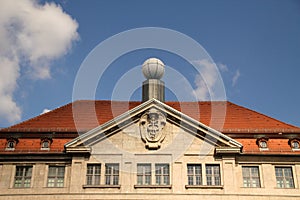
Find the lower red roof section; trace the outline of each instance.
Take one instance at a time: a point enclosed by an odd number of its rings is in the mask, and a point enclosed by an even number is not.
[[[268,149],[260,149],[256,142],[258,140],[254,139],[238,139],[236,138],[234,139],[242,144],[243,144],[243,153],[246,154],[299,154],[300,156],[300,149],[296,150],[293,150],[289,144],[289,139],[269,139],[267,142]]]

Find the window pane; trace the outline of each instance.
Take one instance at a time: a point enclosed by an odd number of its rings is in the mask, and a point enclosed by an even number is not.
[[[22,185],[22,179],[21,178],[17,178],[16,177],[14,186],[17,187],[22,187],[21,183]]]
[[[92,165],[88,165],[87,168],[87,174],[92,175],[93,173],[93,166]]]
[[[165,185],[169,185],[169,176],[164,176],[164,183]]]
[[[187,167],[187,171],[189,175],[192,175],[193,173],[193,166],[192,165],[188,165]]]
[[[49,148],[49,142],[47,141],[43,141],[42,146],[42,148]]]
[[[143,185],[143,176],[142,175],[138,175],[137,178],[137,184],[139,185]]]
[[[195,174],[201,174],[201,165],[195,165]]]
[[[196,176],[196,181],[195,185],[201,185],[202,183],[202,177],[200,176]]]
[[[119,180],[119,176],[114,176],[113,179],[114,177],[113,181],[113,185],[118,185]]]
[[[27,177],[31,177],[32,173],[32,167],[25,167],[25,176]]]
[[[100,185],[100,175],[96,175],[95,177],[95,181],[94,184],[96,185]]]
[[[157,175],[162,174],[161,170],[161,166],[160,165],[156,165],[155,170],[156,168],[156,172],[155,172]]]
[[[31,179],[25,179],[24,182],[24,187],[30,187],[31,181]]]
[[[92,176],[87,175],[87,185],[92,185]]]
[[[207,185],[212,185],[212,181],[211,177],[207,177]]]
[[[220,177],[215,177],[215,185],[220,185]]]
[[[161,185],[161,176],[156,176],[156,183],[157,185]]]
[[[48,178],[48,187],[55,187],[55,178]]]
[[[151,183],[151,175],[149,176],[145,176],[145,185],[150,185]]]
[[[106,176],[105,180],[105,184],[108,185],[112,184],[111,183],[110,179],[111,177],[110,176]]]
[[[58,170],[58,176],[60,177],[64,176],[65,168],[66,167],[59,167],[57,168]]]
[[[57,181],[57,187],[63,187],[64,185],[64,178],[58,178]]]
[[[94,175],[95,174],[100,175],[101,171],[101,165],[94,165],[95,171]]]
[[[188,185],[193,185],[193,176],[188,176]]]
[[[56,174],[56,168],[54,167],[49,167],[48,177],[49,176],[55,176]]]

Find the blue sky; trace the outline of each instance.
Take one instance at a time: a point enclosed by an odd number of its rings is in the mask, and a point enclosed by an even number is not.
[[[20,64],[20,75],[16,80],[17,85],[12,92],[13,100],[20,110],[20,118],[16,120],[8,120],[3,114],[0,118],[0,127],[4,127],[30,118],[40,114],[45,109],[53,109],[72,101],[73,84],[77,73],[83,61],[96,46],[110,37],[127,30],[145,27],[159,27],[171,29],[185,34],[198,42],[206,50],[218,67],[226,90],[226,97],[230,101],[294,125],[300,126],[300,96],[298,87],[300,86],[300,1],[285,0],[243,1],[236,0],[220,1],[215,0],[205,1],[198,0],[182,1],[126,1],[82,0],[66,1],[54,1],[73,21],[73,28],[78,35],[68,39],[70,46],[57,56],[48,57],[47,63],[50,74],[46,77],[36,78],[27,75],[36,68],[27,67],[32,64],[27,60]],[[121,56],[109,66],[99,83],[95,99],[111,99],[113,90],[118,80],[132,68],[142,64],[144,60],[152,56],[160,58],[167,65],[179,71],[189,81],[193,88],[198,87],[195,83],[195,71],[191,65],[182,58],[170,52],[153,49],[136,50]],[[140,101],[141,97],[139,89],[129,99]],[[176,100],[172,92],[167,92],[167,100]],[[39,1],[35,5],[44,6],[45,1]]]

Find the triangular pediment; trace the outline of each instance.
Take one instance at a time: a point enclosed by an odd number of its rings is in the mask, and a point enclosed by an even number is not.
[[[103,124],[83,134],[64,145],[67,152],[90,152],[92,147],[97,144],[116,134],[135,125],[139,127],[135,129],[135,136],[140,138],[145,144],[145,148],[151,150],[159,149],[162,142],[164,142],[164,134],[168,134],[166,130],[162,131],[167,124],[171,124],[174,126],[178,127],[183,131],[216,147],[216,153],[237,153],[241,151],[242,147],[240,143],[218,131],[202,123],[155,99],[151,99]]]

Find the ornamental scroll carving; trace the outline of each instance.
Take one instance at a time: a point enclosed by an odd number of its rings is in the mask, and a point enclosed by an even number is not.
[[[161,144],[165,137],[165,131],[163,131],[164,126],[165,128],[166,123],[166,119],[165,115],[156,109],[155,108],[151,108],[150,110],[143,115],[142,116],[139,123],[140,132],[142,140],[146,143],[146,148],[151,149],[156,149],[160,148]]]

